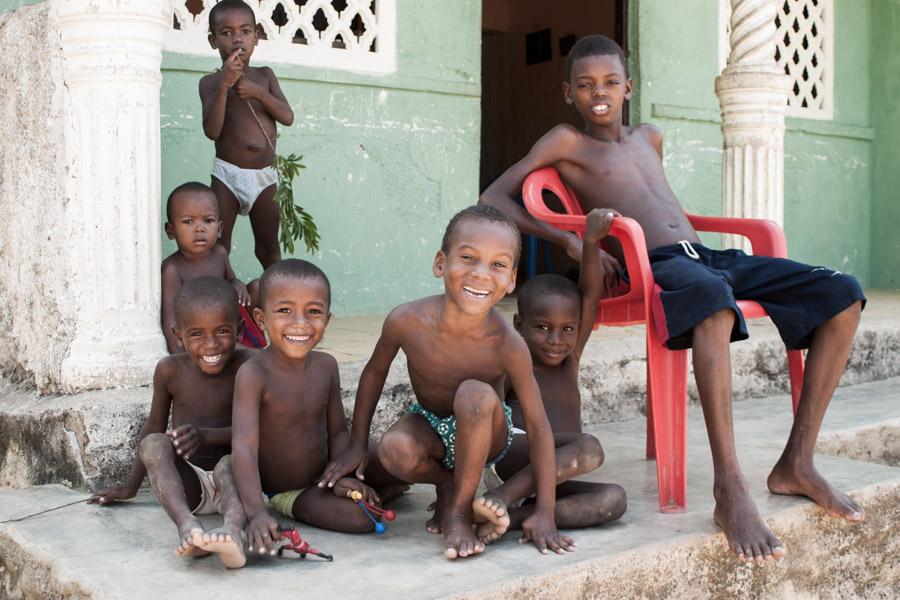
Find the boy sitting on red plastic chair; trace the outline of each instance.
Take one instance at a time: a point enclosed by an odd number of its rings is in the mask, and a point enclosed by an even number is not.
[[[559,124],[539,140],[526,157],[513,166],[485,191],[479,202],[495,206],[512,217],[522,232],[534,234],[564,247],[571,256],[578,258],[581,242],[575,235],[534,219],[511,200],[530,172],[553,165],[583,204],[583,209],[610,208],[636,220],[643,228],[654,278],[663,290],[661,297],[669,336],[666,344],[673,349],[692,347],[695,375],[710,441],[714,467],[715,521],[721,526],[734,553],[742,560],[760,562],[783,557],[785,546],[764,524],[752,499],[736,457],[731,414],[731,369],[728,343],[749,336],[735,298],[756,300],[767,310],[788,348],[809,348],[802,395],[787,446],[767,481],[772,493],[804,495],[820,505],[831,515],[853,521],[863,520],[864,512],[850,497],[832,488],[813,465],[813,449],[824,414],[847,360],[865,298],[855,278],[823,267],[812,267],[784,259],[745,255],[741,250],[714,251],[702,246],[666,179],[662,163],[662,134],[649,123],[630,128],[622,125],[622,105],[632,94],[624,53],[615,42],[597,34],[578,41],[567,58],[564,100],[575,107],[584,120],[584,131]],[[620,269],[617,260],[604,253],[601,257],[601,271],[608,275]]]

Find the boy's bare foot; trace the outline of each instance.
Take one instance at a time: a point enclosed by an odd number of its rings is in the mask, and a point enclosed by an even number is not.
[[[452,485],[446,486],[436,485],[436,498],[434,502],[429,505],[428,510],[433,511],[433,515],[426,523],[426,531],[433,534],[438,534],[442,532],[443,515],[447,508],[452,497]]]
[[[798,495],[805,496],[823,508],[830,516],[845,519],[852,522],[859,522],[865,520],[865,513],[861,507],[845,493],[835,490],[821,475],[811,463],[805,467],[790,464],[786,461],[780,461],[773,469],[767,480],[767,484],[770,491],[775,494]]]
[[[246,557],[244,551],[244,535],[242,531],[229,525],[224,526],[203,534],[200,546],[203,550],[217,554],[220,559],[227,568],[240,568],[246,564]]]
[[[753,501],[744,484],[739,483],[728,490],[715,490],[716,506],[713,517],[722,530],[732,550],[741,561],[761,563],[780,559],[787,553],[784,545],[763,522]]]
[[[179,535],[181,542],[175,550],[176,555],[183,558],[190,557],[201,557],[210,554],[199,545],[202,543],[204,531],[199,521],[194,519],[179,528]]]
[[[476,531],[476,537],[485,544],[490,544],[499,539],[508,529],[510,525],[510,518],[506,503],[496,495],[489,492],[474,500],[472,506],[474,522],[478,524]]]
[[[483,552],[486,547],[476,538],[472,528],[472,523],[464,511],[447,509],[441,523],[441,529],[444,534],[444,556],[449,559],[462,558]]]

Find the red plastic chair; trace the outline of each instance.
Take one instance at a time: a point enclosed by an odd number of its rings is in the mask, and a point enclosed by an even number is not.
[[[631,218],[615,217],[609,233],[621,241],[631,287],[624,295],[600,300],[594,329],[601,324],[612,326],[625,326],[645,323],[647,332],[647,458],[656,458],[660,509],[663,513],[682,512],[686,509],[686,402],[687,352],[667,349],[663,335],[665,321],[659,294],[661,289],[653,280],[642,228]],[[548,167],[530,173],[523,186],[523,195],[526,208],[534,217],[558,228],[571,231],[583,236],[586,227],[584,213],[572,190],[562,182],[556,170]],[[743,235],[749,239],[756,256],[786,257],[786,246],[783,232],[777,224],[769,220],[696,216],[689,213],[688,217],[695,230]],[[800,350],[787,350],[794,413],[797,408],[803,381],[803,356]],[[754,301],[738,300],[738,304],[746,319],[768,316],[761,305]],[[549,209],[543,199],[543,190],[549,190],[559,198],[568,214],[558,213]]]

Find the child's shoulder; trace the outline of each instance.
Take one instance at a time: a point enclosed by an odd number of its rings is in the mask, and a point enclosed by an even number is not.
[[[394,327],[408,325],[412,323],[421,323],[425,317],[434,313],[435,309],[439,307],[444,295],[436,295],[422,298],[401,304],[391,310],[385,319],[385,324]]]
[[[309,353],[308,359],[310,362],[310,366],[316,367],[313,372],[331,375],[338,370],[338,363],[334,356],[326,352],[318,350],[315,350]]]
[[[195,366],[191,361],[190,357],[184,352],[178,352],[180,353],[170,354],[159,360],[156,366],[154,379],[156,383],[165,383],[184,373],[189,369]]]
[[[630,128],[630,133],[632,136],[636,136],[649,142],[656,148],[661,151],[662,147],[663,135],[661,130],[656,126],[650,123],[642,123]]]
[[[259,350],[255,348],[250,348],[240,347],[235,349],[232,360],[235,367],[239,369],[243,365],[250,360],[257,354],[259,353]]]

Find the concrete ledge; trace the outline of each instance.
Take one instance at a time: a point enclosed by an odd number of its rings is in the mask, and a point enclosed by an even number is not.
[[[125,479],[133,459],[135,439],[150,407],[151,391],[148,387],[93,391],[70,396],[39,396],[36,392],[0,379],[0,486],[20,487],[59,482],[82,490]],[[596,331],[585,349],[580,376],[583,419],[586,424],[601,424],[637,418],[645,414],[646,366],[643,327]],[[732,345],[734,397],[738,401],[788,392],[789,384],[784,348],[772,323],[759,320],[750,323],[751,339]],[[877,380],[900,374],[900,322],[875,318],[871,324],[862,324],[841,385]],[[415,400],[402,354],[394,362],[373,420],[373,435],[379,435]],[[342,397],[349,423],[358,382],[365,361],[341,363]],[[697,402],[696,387],[690,374],[688,391],[692,404]]]
[[[855,524],[826,517],[822,510],[803,498],[770,494],[765,487],[766,475],[779,456],[790,424],[791,409],[785,395],[736,404],[735,421],[738,451],[751,493],[762,515],[789,549],[785,560],[762,567],[740,564],[729,554],[724,538],[713,523],[712,468],[701,412],[693,407],[688,414],[688,507],[683,514],[663,514],[657,509],[655,463],[643,459],[643,419],[620,422],[589,428],[604,442],[608,462],[583,479],[621,483],[628,495],[628,510],[620,521],[605,526],[568,532],[579,544],[574,554],[543,556],[509,535],[477,558],[449,562],[440,555],[440,537],[424,532],[425,508],[434,497],[430,486],[415,486],[391,505],[398,515],[384,536],[338,534],[300,525],[304,538],[336,557],[334,563],[252,558],[245,569],[229,572],[214,558],[187,560],[175,557],[176,531],[151,493],[143,490],[135,501],[106,508],[81,503],[24,521],[0,525],[0,598],[93,598],[137,600],[189,596],[194,600],[293,596],[398,600],[424,598],[750,598],[895,598],[900,587],[900,538],[895,531],[900,520],[900,468],[836,457],[817,455],[817,467],[838,489],[847,490],[868,511],[865,523]],[[899,379],[840,388],[823,426],[824,435],[889,420],[900,411]],[[22,489],[0,489],[0,522],[87,497],[60,486],[54,485]],[[206,526],[217,526],[222,517],[203,517]]]

